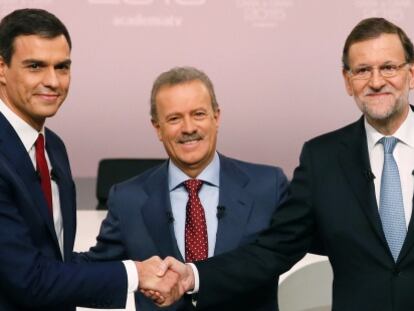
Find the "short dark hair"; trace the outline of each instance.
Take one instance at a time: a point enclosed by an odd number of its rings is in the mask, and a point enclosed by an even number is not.
[[[8,66],[11,61],[14,50],[14,41],[16,37],[23,35],[36,35],[47,38],[54,38],[64,34],[70,49],[72,46],[70,36],[68,31],[64,24],[54,15],[46,10],[38,9],[30,9],[20,9],[12,12],[3,18],[0,22],[0,55]]]
[[[211,81],[207,75],[202,71],[193,67],[188,66],[184,67],[175,67],[159,75],[153,84],[150,103],[151,107],[150,111],[152,120],[155,121],[157,120],[156,97],[160,89],[164,86],[172,86],[180,84],[197,80],[203,83],[206,87],[209,93],[211,100],[211,104],[214,111],[218,111],[218,105],[215,94],[214,87]]]
[[[414,63],[414,50],[413,45],[411,41],[406,34],[401,28],[387,20],[383,18],[373,17],[375,18],[368,18],[361,21],[356,25],[348,36],[345,43],[343,50],[342,58],[343,70],[349,70],[349,55],[348,55],[350,47],[352,44],[363,41],[377,38],[383,34],[397,34],[401,42],[404,49],[406,61],[408,63]]]

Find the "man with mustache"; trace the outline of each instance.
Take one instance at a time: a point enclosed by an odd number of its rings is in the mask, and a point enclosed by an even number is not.
[[[78,256],[72,252],[75,237],[76,221],[75,188],[65,147],[61,139],[45,125],[46,119],[55,115],[65,99],[69,89],[71,61],[71,39],[65,26],[56,16],[44,10],[36,9],[20,9],[9,14],[0,21],[0,311],[13,311],[39,310],[46,311],[74,311],[76,305],[106,308],[124,307],[128,290],[133,291],[137,289],[137,270],[142,285],[149,281],[145,263],[117,262],[76,264],[72,263]],[[170,280],[176,281],[173,273]]]
[[[409,105],[409,92],[414,86],[414,51],[412,42],[401,28],[382,18],[370,18],[362,21],[351,31],[345,43],[343,51],[343,75],[347,93],[354,98],[363,115],[358,121],[335,131],[315,138],[305,143],[300,158],[300,165],[295,171],[290,187],[291,196],[274,214],[271,227],[260,235],[255,242],[232,252],[194,264],[198,268],[194,271],[187,265],[183,265],[171,258],[167,259],[168,266],[182,274],[182,291],[197,290],[194,276],[199,276],[198,308],[202,309],[223,303],[230,298],[238,297],[268,281],[271,277],[287,270],[309,250],[313,238],[319,237],[330,260],[333,270],[333,310],[339,311],[360,310],[369,311],[388,310],[399,311],[414,310],[414,223],[412,214],[414,185],[414,116],[413,107]],[[153,296],[159,304],[168,303],[171,298],[167,297]]]
[[[108,204],[109,208],[108,215],[102,224],[96,246],[84,255],[90,260],[129,259],[140,260],[157,255],[161,257],[172,256],[183,262],[191,262],[223,253],[254,240],[259,232],[269,226],[271,214],[286,197],[287,180],[280,168],[248,163],[226,157],[216,151],[217,134],[220,120],[220,110],[217,103],[213,85],[205,73],[192,67],[177,67],[161,74],[154,82],[151,94],[151,120],[160,141],[162,141],[170,160],[130,180],[114,186],[109,196]],[[241,308],[272,311],[277,309],[277,277],[272,277],[239,300],[215,306],[214,310],[237,310]],[[145,311],[158,309],[152,302],[141,294],[137,294],[135,299],[137,310]],[[167,310],[193,310],[192,297],[186,296]]]

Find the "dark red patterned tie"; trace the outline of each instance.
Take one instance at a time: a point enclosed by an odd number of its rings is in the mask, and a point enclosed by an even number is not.
[[[185,252],[186,262],[191,262],[206,259],[208,256],[208,244],[207,229],[205,215],[198,193],[202,186],[202,181],[195,179],[191,179],[184,182],[186,188],[189,195],[189,199],[187,203],[186,212],[185,237]]]
[[[36,161],[37,170],[40,176],[41,183],[41,187],[48,205],[48,209],[51,216],[53,216],[52,198],[51,187],[51,180],[47,163],[45,155],[45,150],[44,137],[40,133],[35,143]]]

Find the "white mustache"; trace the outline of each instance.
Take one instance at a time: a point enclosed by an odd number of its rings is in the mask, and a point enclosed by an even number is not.
[[[391,87],[384,87],[382,88],[378,90],[377,90],[370,88],[364,92],[364,96],[375,95],[375,94],[384,93],[392,93],[393,91],[393,90],[389,88]]]

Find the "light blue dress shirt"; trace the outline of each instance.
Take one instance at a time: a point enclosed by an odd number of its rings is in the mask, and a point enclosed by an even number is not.
[[[207,226],[208,240],[208,257],[213,256],[216,242],[216,236],[218,224],[217,213],[217,208],[219,201],[220,165],[219,155],[216,152],[214,157],[210,164],[197,176],[197,179],[202,180],[203,184],[199,194],[200,199],[205,212]],[[168,173],[169,189],[172,212],[174,219],[174,231],[178,247],[185,260],[185,230],[186,206],[188,199],[188,194],[183,184],[183,182],[191,178],[182,171],[170,160],[169,163]]]

